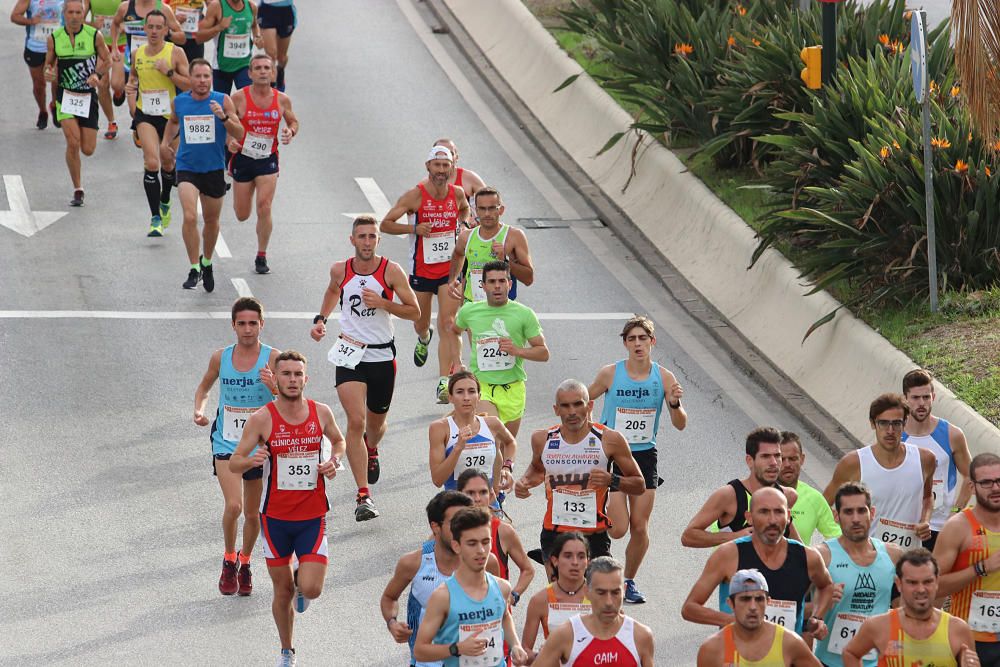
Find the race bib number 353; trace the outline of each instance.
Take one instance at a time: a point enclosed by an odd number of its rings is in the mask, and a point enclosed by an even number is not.
[[[312,452],[280,454],[276,458],[278,470],[277,475],[278,479],[277,486],[278,490],[311,490],[317,487],[317,467],[319,463],[319,451]]]

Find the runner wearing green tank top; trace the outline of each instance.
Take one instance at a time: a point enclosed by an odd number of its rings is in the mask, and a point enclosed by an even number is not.
[[[123,50],[126,42],[125,35],[120,35],[116,46],[112,47],[112,22],[122,0],[91,0],[89,8],[89,19],[88,24],[96,28],[104,37],[105,42],[109,49]],[[111,76],[106,76],[101,78],[97,88],[99,105],[107,120],[108,128],[104,135],[105,139],[112,140],[116,138],[118,131],[111,94]]]
[[[257,5],[250,0],[213,0],[207,9],[198,34],[198,40],[204,42],[213,37],[217,38],[217,66],[213,73],[213,90],[229,95],[235,82],[237,90],[252,84],[249,74],[249,65],[254,45],[261,49],[263,44],[260,28],[257,24]]]

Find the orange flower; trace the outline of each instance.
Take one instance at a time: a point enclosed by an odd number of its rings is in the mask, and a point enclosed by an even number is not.
[[[973,133],[970,131],[967,136],[967,141],[971,142],[973,139]]]
[[[991,177],[991,169],[987,166],[983,168],[987,177]]]
[[[950,97],[954,98],[960,95],[961,90],[959,86],[955,85],[951,88],[950,93]]]
[[[956,173],[963,175],[968,172],[969,166],[965,161],[959,159],[956,163],[954,169]]]
[[[735,10],[739,16],[744,16],[747,14],[747,10],[742,4],[738,4],[735,9]]]
[[[912,16],[912,11],[905,11],[903,15],[904,20],[909,21],[911,20]]]
[[[883,146],[880,150],[880,157],[885,161],[891,154],[891,149],[887,146]]]
[[[996,151],[1000,151],[1000,140],[996,140],[991,146],[992,150]]]
[[[937,92],[938,88],[936,81],[932,80],[931,79],[929,86],[929,90],[931,94],[933,94]]]
[[[900,144],[896,141],[894,140],[892,145],[895,149],[900,150],[901,148]]]
[[[905,49],[904,45],[898,40],[893,40],[890,45],[890,52],[894,54],[901,54]]]
[[[754,38],[753,37],[752,42],[754,45],[755,46],[759,47],[761,44],[760,40]]]
[[[734,35],[730,35],[727,40],[727,43],[729,47],[733,47],[736,45],[736,41]]]
[[[683,43],[676,43],[674,50],[675,54],[683,57],[687,57],[689,55],[694,52],[694,48],[691,44]]]
[[[932,138],[931,142],[932,148],[946,149],[951,147],[950,141],[944,138]]]

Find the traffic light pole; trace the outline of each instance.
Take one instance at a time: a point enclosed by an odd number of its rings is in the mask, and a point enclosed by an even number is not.
[[[822,81],[824,85],[829,83],[836,69],[837,59],[837,35],[836,30],[837,6],[836,2],[823,2],[822,7]]]

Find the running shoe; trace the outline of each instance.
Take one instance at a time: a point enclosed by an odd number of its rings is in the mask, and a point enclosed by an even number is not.
[[[626,588],[624,598],[625,602],[633,604],[641,604],[646,602],[646,598],[637,588],[633,579],[625,579],[625,586]]]
[[[201,275],[203,286],[206,292],[210,293],[214,291],[215,283],[214,278],[213,265],[204,265],[200,257],[199,262],[201,265]]]
[[[151,225],[147,236],[157,238],[163,236],[163,231],[162,222],[160,216],[153,216],[151,219]]]
[[[433,326],[430,326],[428,330],[427,341],[422,341],[418,336],[413,355],[414,362],[417,367],[421,367],[426,363],[428,356],[428,346],[433,338],[434,330]]]
[[[372,448],[368,446],[367,434],[363,433],[363,440],[367,450],[368,457],[367,480],[368,484],[374,484],[379,480],[380,474],[380,462],[377,448]]]
[[[38,115],[36,123],[36,128],[39,130],[43,130],[47,128],[48,122],[48,113],[44,111],[40,111]]]
[[[293,649],[282,649],[276,663],[276,667],[295,667],[296,663],[296,657]]]
[[[269,267],[266,260],[266,257],[262,256],[257,256],[255,259],[255,269],[256,273],[261,274],[265,274],[269,273]]]
[[[165,230],[169,227],[171,220],[171,205],[169,202],[165,203],[160,202],[159,209],[162,228]]]
[[[296,559],[293,565],[293,577],[294,583],[293,608],[296,613],[303,613],[308,607],[311,601],[309,599],[302,595],[298,587],[297,582],[299,563],[297,559]]]
[[[448,404],[448,378],[440,378],[436,391],[437,399],[437,403],[443,405]]]
[[[107,140],[112,140],[116,139],[118,132],[118,125],[114,120],[108,123],[108,128],[104,134],[104,138]]]
[[[378,511],[375,507],[370,495],[358,493],[357,498],[357,505],[355,511],[355,518],[357,522],[367,521],[376,518],[380,516]]]
[[[187,280],[183,283],[182,287],[185,289],[195,289],[197,285],[201,278],[201,274],[197,269],[191,268],[189,272]]]
[[[73,197],[69,205],[72,207],[79,207],[83,206],[84,202],[84,189],[75,189]]]
[[[53,101],[49,106],[50,112],[49,112],[51,116],[53,121],[53,125],[57,128],[61,128],[61,122],[58,118],[56,110],[55,104]]]
[[[220,593],[224,595],[232,595],[236,593],[238,589],[238,583],[237,579],[238,573],[237,563],[234,561],[232,562],[224,559],[222,568],[222,572],[218,584]]]
[[[119,107],[123,105],[126,100],[126,94],[124,91],[119,95],[113,95],[113,102],[114,106]]]
[[[238,589],[237,594],[240,596],[247,596],[251,595],[253,589],[252,574],[249,563],[243,564],[241,562],[238,573]]]
[[[545,564],[542,549],[533,549],[526,552],[526,555],[532,560],[542,565]]]

